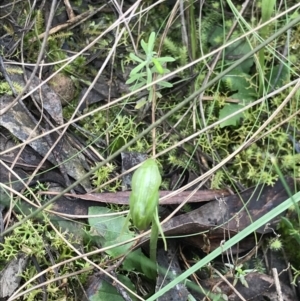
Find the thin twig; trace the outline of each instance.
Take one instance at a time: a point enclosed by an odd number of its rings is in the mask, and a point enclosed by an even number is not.
[[[223,277],[225,276],[223,275],[216,269],[211,266],[211,269],[226,283],[242,301],[246,301],[246,300],[237,290],[226,278],[227,277]]]
[[[277,270],[276,268],[272,268],[272,271],[275,285],[277,294],[278,296],[278,301],[283,301],[283,299],[281,287],[279,279]]]

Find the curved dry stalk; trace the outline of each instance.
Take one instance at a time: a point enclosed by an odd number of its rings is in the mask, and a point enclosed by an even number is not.
[[[79,259],[84,259],[91,264],[101,272],[114,280],[128,291],[136,296],[140,300],[144,301],[144,299],[137,295],[126,287],[118,280],[116,279],[105,270],[98,266],[88,259],[88,257],[94,255],[99,254],[105,251],[128,243],[137,241],[146,236],[150,234],[150,230],[149,230],[133,238],[123,242],[112,245],[111,246],[92,251],[85,254],[81,254],[78,250],[74,251],[79,255],[69,259],[65,260],[50,267],[45,270],[34,276],[18,289],[7,301],[12,301],[21,296],[37,288],[42,287],[45,283],[37,285],[23,292],[20,291],[26,287],[24,286],[31,283],[35,280],[49,272],[65,264],[70,263]],[[64,241],[71,247],[74,248],[68,241]],[[57,280],[51,279],[49,283]],[[61,236],[58,230],[59,235]]]
[[[182,71],[198,63],[215,54],[243,38],[248,36],[254,33],[264,26],[281,17],[287,13],[300,7],[300,3],[290,8],[284,12],[276,16],[272,19],[265,23],[258,26],[236,39],[224,45],[204,56],[178,69],[147,85],[125,95],[119,98],[92,111],[82,115],[67,122],[63,125],[59,126],[55,129],[50,130],[46,133],[49,134],[55,131],[63,128],[69,126],[72,122],[76,122],[82,119],[101,111],[110,107],[145,89],[150,87],[155,84],[156,84],[161,80],[165,80],[172,76],[176,75],[177,73]],[[47,82],[64,68],[68,63],[72,61],[92,46],[105,34],[117,26],[114,23],[102,34],[77,54],[72,57],[69,62],[64,65],[60,68],[42,83],[23,97],[26,98],[43,85],[43,83]],[[33,140],[29,140],[30,142],[45,136],[45,134],[36,136]],[[11,149],[17,149],[20,146],[17,146]],[[0,154],[7,153],[2,151]],[[0,115],[3,114],[0,109]]]

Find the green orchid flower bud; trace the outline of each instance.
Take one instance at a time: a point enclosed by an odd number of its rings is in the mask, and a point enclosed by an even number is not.
[[[133,221],[133,225],[140,230],[145,230],[150,224],[153,219],[154,214],[156,209],[158,205],[159,197],[159,188],[161,184],[162,179],[159,171],[157,163],[152,159],[147,159],[134,173],[132,179],[132,191],[130,195],[129,201],[130,209],[130,214]]]

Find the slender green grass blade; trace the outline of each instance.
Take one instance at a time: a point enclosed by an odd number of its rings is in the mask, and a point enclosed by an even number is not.
[[[254,222],[246,228],[239,233],[209,254],[189,269],[160,290],[149,298],[148,297],[147,301],[155,301],[159,297],[172,288],[177,284],[183,281],[198,270],[209,263],[218,256],[228,249],[235,245],[244,238],[252,233],[257,229],[261,227],[280,214],[289,208],[293,203],[293,199],[296,203],[300,201],[300,192],[293,195],[293,197],[288,199],[265,215]]]

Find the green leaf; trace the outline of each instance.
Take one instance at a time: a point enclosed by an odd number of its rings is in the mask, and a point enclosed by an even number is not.
[[[136,104],[135,109],[139,109],[143,107],[147,102],[148,101],[144,98],[143,98],[139,100],[138,100]]]
[[[148,89],[149,93],[148,98],[148,102],[152,102],[154,93],[153,89],[149,88]]]
[[[116,288],[111,284],[110,284],[103,280],[101,280],[98,289],[97,293],[93,295],[88,299],[91,301],[104,301],[102,300],[109,301],[124,301],[123,297],[119,294]],[[117,278],[124,284],[133,291],[135,291],[135,287],[134,286],[128,277],[123,275],[118,275]],[[133,300],[137,300],[137,298],[131,295],[130,296]]]
[[[146,69],[147,73],[147,85],[151,83],[152,83],[152,73],[150,68],[148,68]]]
[[[276,0],[262,0],[261,7],[262,7],[261,11],[262,17],[262,21],[264,22],[268,21],[271,17],[274,11],[275,3],[276,5]]]
[[[228,74],[227,74],[222,78],[222,82],[225,86],[228,89],[233,92],[239,92],[237,93],[236,94],[236,98],[239,99],[243,99],[247,101],[253,101],[256,97],[257,93],[256,91],[256,87],[252,80],[251,76],[242,72],[239,70],[233,70]],[[230,97],[234,98],[233,96]]]
[[[140,72],[142,73],[138,73],[132,76],[130,76],[130,77],[126,82],[126,84],[130,84],[136,81],[137,80],[138,80],[146,76],[146,72]]]
[[[141,43],[141,45],[146,55],[148,55],[148,45],[142,38]]]
[[[155,91],[157,92],[155,93],[157,98],[161,98],[162,96],[162,95],[159,91]]]
[[[163,87],[165,87],[169,88],[173,87],[173,84],[165,81],[161,81],[156,84]]]
[[[146,85],[146,81],[139,81],[141,82],[134,84],[136,85],[131,86],[130,89],[132,91],[134,91]]]
[[[176,60],[177,59],[175,59],[172,57],[157,57],[159,58],[154,58],[160,63],[172,62]]]
[[[125,241],[134,237],[134,233],[128,230],[128,225],[125,225],[126,217],[113,215],[114,216],[110,216],[92,217],[88,218],[89,225],[91,226],[91,234],[96,236],[102,247],[107,247],[112,245],[118,243]],[[106,251],[106,253],[113,257],[116,257],[125,254],[134,243],[127,243],[129,244],[122,245]],[[89,207],[88,215],[104,215],[115,212],[105,207],[97,207]]]
[[[238,58],[241,57],[251,51],[252,49],[247,40],[243,39],[234,43],[227,48],[226,47],[225,56],[226,62],[230,62],[228,63],[230,64]],[[242,72],[247,73],[249,73],[254,61],[253,57],[246,59],[243,63],[240,64],[239,68]]]
[[[220,110],[219,115],[219,120],[221,120],[231,114],[244,107],[238,104],[225,104],[225,106]],[[240,113],[236,115],[227,120],[222,122],[220,125],[221,129],[222,128],[226,126],[235,126],[239,124],[244,115],[242,114],[244,113]]]
[[[140,71],[140,70],[146,66],[147,62],[145,62],[147,61],[143,62],[131,70],[130,75],[130,76],[134,75]]]
[[[131,59],[140,63],[143,63],[145,61],[143,60],[137,56],[133,53],[129,53],[131,54],[129,55]]]
[[[152,58],[152,61],[154,64],[158,73],[160,74],[164,74],[164,69],[160,63],[156,58]]]
[[[281,87],[289,81],[290,75],[290,71],[288,67],[284,65],[283,66],[275,65],[268,73],[267,71],[266,78],[270,79],[269,80],[270,87],[274,89],[278,87]]]
[[[149,37],[148,42],[148,52],[146,52],[149,56],[152,52],[154,47],[156,35],[155,32],[152,32]]]
[[[292,223],[291,224],[290,220],[285,217],[281,216],[281,219],[283,223],[284,223],[286,227],[290,229],[294,229],[294,227]]]
[[[122,269],[128,272],[134,271],[142,273],[149,278],[152,278],[148,276],[150,276],[153,274],[152,271],[155,266],[151,260],[147,257],[144,254],[141,249],[141,248],[129,253],[127,257],[125,259],[122,266]]]

